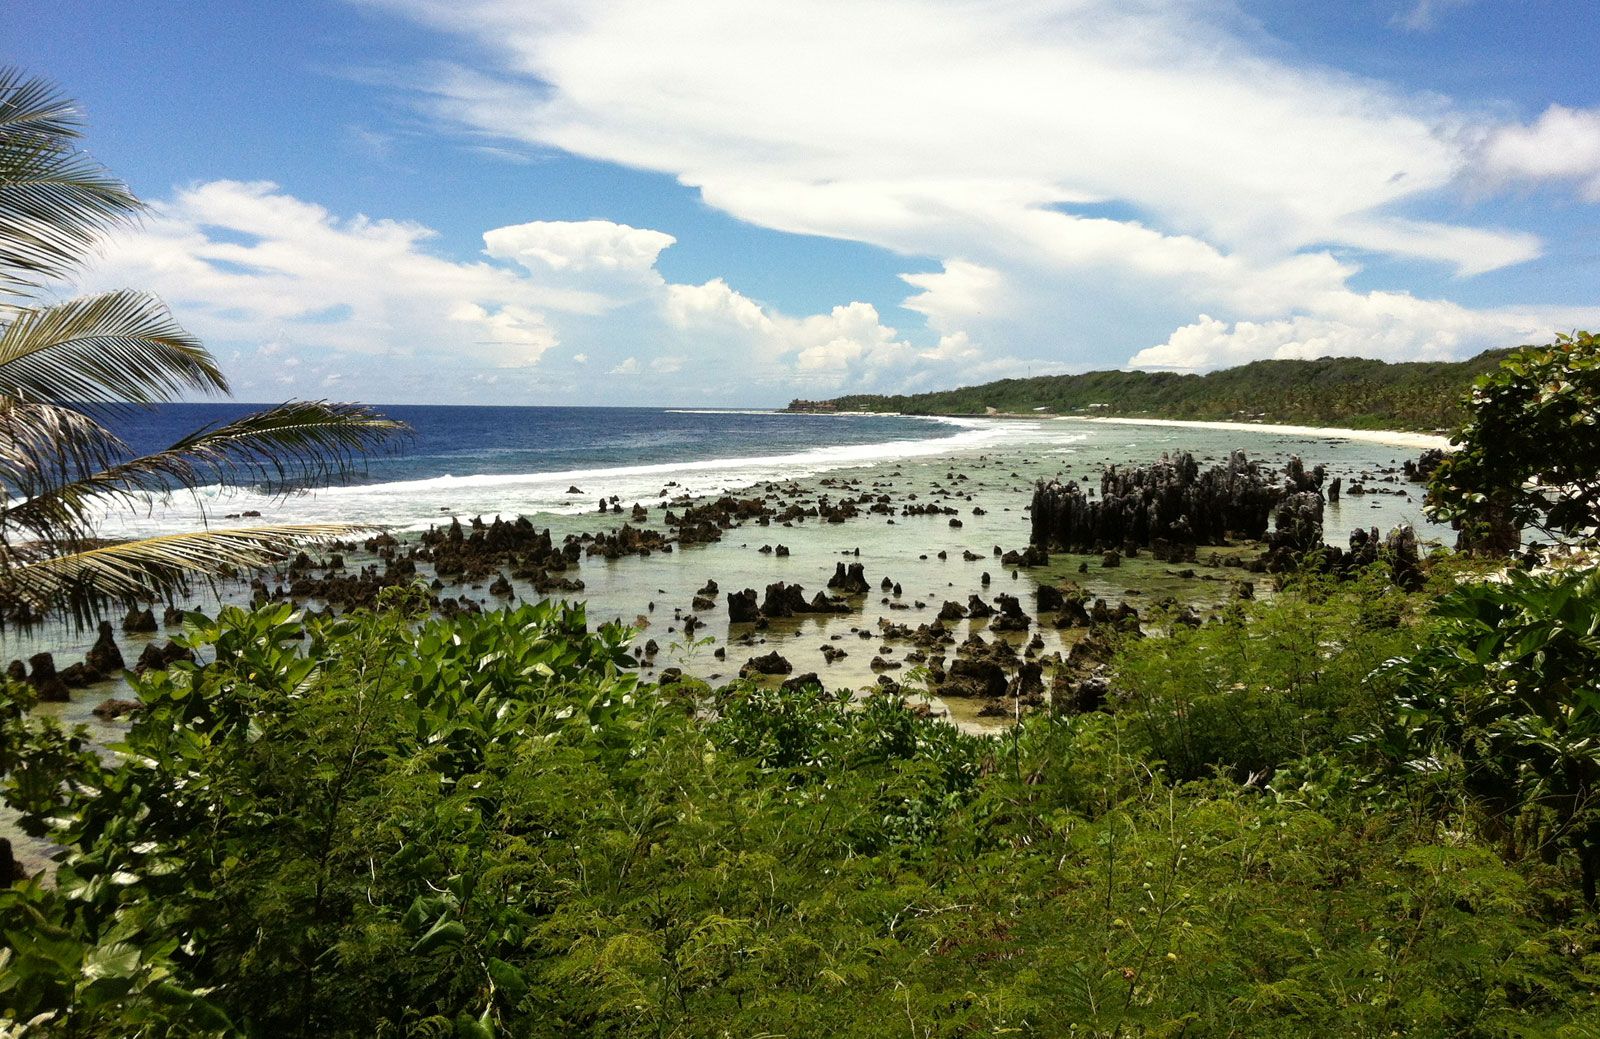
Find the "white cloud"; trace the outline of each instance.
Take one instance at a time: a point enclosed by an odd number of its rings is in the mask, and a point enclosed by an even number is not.
[[[342,220],[319,206],[295,198],[264,182],[217,181],[185,187],[170,201],[157,203],[140,227],[109,240],[98,263],[82,279],[85,289],[135,284],[161,294],[198,333],[211,340],[267,342],[256,351],[265,358],[289,348],[365,353],[440,351],[453,357],[504,365],[534,364],[556,340],[542,317],[547,309],[589,313],[603,308],[596,294],[546,286],[503,268],[479,262],[459,263],[433,255],[426,247],[434,232],[415,223],[359,216]]]
[[[1574,109],[1553,103],[1531,126],[1512,124],[1498,128],[1487,136],[1482,145],[1480,172],[1491,181],[1575,181],[1589,201],[1600,202],[1600,108]]]
[[[1477,111],[1301,61],[1242,24],[1229,0],[1074,0],[950,5],[929,0],[843,5],[825,0],[753,5],[736,0],[373,0],[481,44],[489,58],[476,68],[437,65],[423,75],[420,102],[434,115],[504,140],[673,175],[716,208],[764,228],[857,241],[940,263],[940,270],[908,272],[906,308],[925,317],[927,328],[885,335],[864,330],[795,347],[801,332],[721,280],[666,287],[669,324],[710,324],[759,344],[762,359],[791,359],[799,370],[849,380],[875,378],[874,360],[940,364],[936,351],[912,345],[929,334],[966,336],[967,368],[1017,363],[985,355],[996,343],[1077,369],[1127,355],[1176,327],[1174,357],[1241,357],[1321,349],[1400,356],[1499,342],[1523,326],[1503,315],[1423,300],[1401,317],[1397,291],[1352,292],[1362,252],[1475,277],[1541,256],[1540,238],[1523,230],[1418,219],[1404,211],[1460,192],[1489,167],[1499,179],[1545,177],[1600,184],[1589,113],[1552,110],[1533,127],[1486,128]],[[1416,0],[1395,21],[1422,31],[1463,0]],[[1181,347],[1215,319],[1231,330],[1209,348]],[[1519,311],[1569,328],[1576,310],[1554,307]]]
[[[1395,15],[1392,23],[1414,32],[1427,32],[1436,28],[1440,19],[1449,11],[1466,7],[1475,0],[1415,0],[1408,9]]]
[[[854,301],[815,315],[789,315],[756,302],[718,278],[696,285],[668,283],[653,264],[673,236],[605,221],[526,223],[485,232],[487,261],[459,262],[431,253],[432,230],[415,223],[366,217],[342,218],[265,183],[219,182],[192,185],[153,207],[151,220],[109,244],[100,262],[84,274],[82,289],[138,284],[166,297],[182,322],[211,343],[250,347],[235,380],[241,393],[299,385],[306,393],[333,385],[322,376],[329,362],[338,363],[368,399],[477,399],[484,387],[500,386],[509,397],[527,382],[502,381],[496,373],[536,368],[550,350],[566,342],[574,365],[597,361],[610,375],[652,374],[639,393],[672,394],[676,383],[710,389],[730,401],[770,400],[790,387],[899,385],[923,369],[977,361],[980,355],[961,330],[949,330],[936,348],[921,350],[884,323],[872,305]],[[547,394],[557,385],[545,379],[535,385]]]
[[[992,206],[1020,213],[1083,200],[1124,199],[1172,231],[1197,234],[1222,249],[1281,254],[1328,241],[1477,268],[1488,261],[1452,227],[1411,225],[1400,234],[1386,208],[1450,184],[1466,161],[1437,105],[1374,83],[1265,56],[1226,31],[1219,3],[1131,4],[1109,0],[952,6],[932,3],[751,5],[734,0],[617,0],[613,3],[391,0],[391,5],[452,31],[472,34],[502,57],[499,69],[441,71],[432,82],[434,110],[493,134],[674,174],[738,217],[782,229],[850,237],[934,255],[957,255],[936,245],[940,224],[971,229],[975,217]],[[1493,249],[1495,263],[1529,258],[1530,242],[1513,236]]]
[[[1362,356],[1390,360],[1439,360],[1463,357],[1489,349],[1549,340],[1552,329],[1562,328],[1565,320],[1576,317],[1591,325],[1600,320],[1600,308],[1557,312],[1547,308],[1473,310],[1443,301],[1417,299],[1404,293],[1348,293],[1317,316],[1302,315],[1269,321],[1224,321],[1205,315],[1173,332],[1166,342],[1138,352],[1131,362],[1133,366],[1161,369],[1196,370],[1243,363],[1260,358],[1301,359],[1334,356]]]
[[[498,259],[512,259],[534,270],[545,269],[576,272],[615,271],[642,273],[651,271],[661,251],[675,243],[676,238],[663,232],[600,220],[580,221],[537,221],[494,229],[484,235],[487,254]]]

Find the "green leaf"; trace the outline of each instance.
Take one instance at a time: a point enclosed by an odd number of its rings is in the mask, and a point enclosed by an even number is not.
[[[448,915],[442,915],[413,946],[411,952],[419,954],[427,954],[443,946],[458,943],[465,939],[467,932],[465,926],[458,920],[450,919]]]

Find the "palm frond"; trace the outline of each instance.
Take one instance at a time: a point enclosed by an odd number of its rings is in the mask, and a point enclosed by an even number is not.
[[[135,197],[100,165],[72,145],[80,134],[76,107],[45,80],[26,76],[13,69],[0,70],[0,285],[28,286],[62,275],[78,264],[101,233],[140,208]]]
[[[124,442],[90,415],[63,405],[19,400],[0,396],[0,509],[9,510],[16,499],[27,499],[46,493],[77,478],[115,464],[131,452]],[[5,526],[8,515],[0,510],[0,526]]]
[[[188,591],[195,580],[209,581],[272,565],[302,547],[354,537],[376,529],[362,524],[288,524],[179,533],[100,545],[84,550],[20,563],[11,558],[0,572],[0,605],[8,615],[34,615],[67,612],[80,621],[90,620],[110,601],[163,600]]]
[[[16,541],[19,534],[27,540],[74,544],[88,533],[83,523],[83,507],[70,501],[58,502],[52,498],[52,491],[71,484],[84,474],[98,472],[131,454],[125,443],[88,414],[60,405],[22,401],[0,396],[0,546]]]
[[[227,392],[226,380],[209,352],[178,325],[160,299],[145,293],[123,290],[71,300],[51,306],[19,308],[0,334],[0,394],[26,400],[66,403],[132,402],[142,404],[170,400],[186,389]]]
[[[34,538],[68,544],[87,535],[87,522],[106,499],[128,501],[140,493],[192,489],[209,483],[231,485],[250,482],[276,494],[347,478],[357,470],[365,456],[393,438],[410,432],[406,424],[385,418],[366,406],[342,403],[293,401],[191,434],[161,452],[76,470],[72,478],[22,491],[27,499],[0,512],[0,527],[29,532]],[[92,440],[93,431],[76,429],[49,432],[19,446],[17,469],[31,478],[40,470],[61,472],[60,464],[86,457],[104,457],[102,443]],[[83,439],[83,449],[71,458],[46,458],[43,464],[28,465],[40,448]],[[0,406],[0,482],[9,478],[4,410]]]

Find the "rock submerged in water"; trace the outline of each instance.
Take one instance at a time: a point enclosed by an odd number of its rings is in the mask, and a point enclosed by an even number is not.
[[[125,669],[125,661],[114,637],[111,624],[103,619],[99,624],[97,640],[86,655],[85,662],[90,669],[104,676],[111,676]]]
[[[1238,450],[1225,463],[1202,472],[1191,453],[1165,454],[1152,465],[1128,468],[1108,466],[1101,475],[1099,498],[1094,498],[1076,483],[1038,482],[1031,506],[1031,543],[1041,548],[1083,553],[1119,551],[1128,546],[1152,548],[1158,560],[1177,562],[1193,561],[1193,547],[1199,544],[1226,544],[1231,537],[1264,538],[1272,509],[1289,493],[1316,490],[1324,480],[1321,466],[1307,473],[1297,458],[1291,458],[1282,484]]]
[[[755,589],[746,589],[740,592],[731,592],[727,594],[728,614],[729,622],[733,624],[754,623],[761,619],[757,596]]]
[[[158,625],[152,610],[148,609],[141,610],[131,607],[122,624],[123,631],[130,633],[155,633],[158,629]]]
[[[57,671],[53,655],[48,652],[40,652],[30,657],[28,663],[29,671],[27,680],[41,700],[48,702],[67,702],[70,698],[68,687]]]
[[[747,677],[751,675],[771,675],[790,674],[793,670],[792,664],[775,650],[764,655],[750,658],[741,668],[740,673],[741,677]]]
[[[139,711],[142,706],[138,700],[119,698],[108,698],[95,707],[92,713],[97,717],[106,721],[116,720]]]
[[[134,666],[134,671],[139,674],[152,670],[163,670],[180,661],[194,662],[195,658],[193,650],[170,641],[163,645],[152,642],[144,648]]]
[[[836,566],[834,574],[827,583],[827,588],[849,595],[868,594],[870,587],[864,573],[864,566],[860,563],[853,563],[848,566],[840,561]]]
[[[825,688],[818,674],[814,672],[808,672],[785,679],[779,687],[785,692],[800,692],[813,687],[819,691]]]

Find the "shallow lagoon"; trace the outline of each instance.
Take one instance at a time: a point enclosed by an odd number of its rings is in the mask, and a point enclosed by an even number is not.
[[[838,497],[870,489],[891,495],[897,506],[912,500],[957,508],[962,527],[951,528],[948,516],[862,516],[838,525],[813,520],[729,529],[720,542],[616,560],[586,557],[578,570],[592,621],[616,620],[640,628],[639,645],[652,638],[662,648],[648,672],[673,665],[714,682],[733,678],[747,656],[777,648],[793,663],[796,674],[815,670],[831,686],[855,688],[876,683],[868,664],[884,645],[875,636],[881,619],[913,627],[931,621],[944,601],[983,592],[981,574],[991,574],[989,595],[1016,594],[1030,614],[1037,582],[1070,579],[1109,601],[1143,606],[1170,595],[1203,607],[1225,598],[1239,570],[1199,567],[1193,580],[1176,576],[1183,568],[1140,557],[1108,571],[1094,558],[1061,555],[1039,570],[1006,570],[993,552],[1027,545],[1029,500],[1035,479],[1071,478],[1097,485],[1101,466],[1145,463],[1168,451],[1189,450],[1205,465],[1221,460],[1234,448],[1275,467],[1297,453],[1308,465],[1325,464],[1333,477],[1399,492],[1345,498],[1326,509],[1328,541],[1342,545],[1353,528],[1412,523],[1424,540],[1448,541],[1449,531],[1423,520],[1419,488],[1382,473],[1414,455],[1413,448],[1322,436],[1046,420],[995,420],[969,422],[972,435],[908,444],[902,456],[809,460],[796,480],[747,482],[745,487]],[[817,592],[841,560],[863,562],[872,589],[857,613],[775,621],[762,633],[726,623],[725,593],[781,580]],[[719,491],[774,473],[752,464],[731,472],[689,465],[652,472],[650,481],[674,496],[686,490]],[[8,657],[51,648],[63,664],[81,657],[93,635],[54,628],[26,640],[8,635]],[[615,528],[621,517],[590,512],[538,511],[531,518],[556,536]],[[709,645],[687,645],[675,609],[687,615],[693,595],[710,578],[721,587],[717,608],[697,614],[706,625],[695,635]],[[344,519],[382,523],[383,498],[370,493],[350,498],[325,493],[311,500],[321,515],[335,499],[348,507]],[[94,704],[118,691],[115,682],[75,693],[74,702],[44,709],[103,730],[89,712]],[[138,518],[139,526],[190,523],[188,502]],[[585,503],[614,492],[603,473],[582,474]],[[1046,654],[1062,650],[1075,633],[1040,627]],[[289,518],[311,501],[276,501],[267,520]],[[830,666],[820,652],[830,642],[849,654]],[[664,507],[646,500],[650,526],[661,528]],[[126,636],[123,652],[133,660],[147,638]],[[877,591],[884,576],[902,585],[900,598]],[[446,588],[492,602],[483,588]],[[485,512],[438,513],[440,523]],[[758,550],[781,544],[790,549],[787,558]],[[188,604],[211,610],[216,604],[208,595]],[[639,475],[631,469],[622,481],[637,491]],[[224,597],[243,601],[243,588],[224,589]],[[895,660],[903,648],[891,647],[884,659]],[[517,595],[535,597],[531,588],[518,586]],[[964,562],[964,550],[981,556]]]

